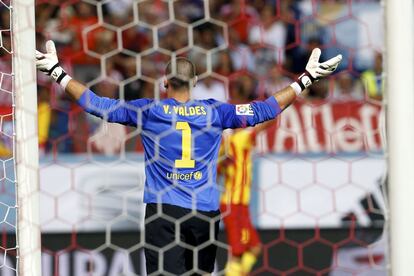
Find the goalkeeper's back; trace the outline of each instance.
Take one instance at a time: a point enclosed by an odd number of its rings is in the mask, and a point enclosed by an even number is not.
[[[261,122],[275,118],[281,111],[278,104],[273,96],[266,100],[243,105],[233,105],[212,100],[205,100],[189,101],[182,103],[173,98],[157,101],[150,99],[140,99],[128,102],[100,97],[96,96],[92,91],[86,90],[78,101],[86,111],[97,116],[105,118],[110,122],[115,122],[139,127],[145,152],[146,172],[146,180],[144,196],[144,203],[161,203],[170,204],[186,208],[208,211],[217,210],[219,206],[219,192],[216,182],[216,168],[222,130],[226,128],[236,128],[254,125]]]
[[[208,211],[217,210],[219,206],[219,190],[216,183],[216,170],[219,147],[220,147],[222,130],[229,127],[237,127],[245,125],[251,125],[275,117],[276,111],[271,104],[264,102],[257,102],[251,105],[237,106],[223,103],[213,100],[189,101],[185,103],[181,103],[172,98],[154,102],[143,117],[142,130],[142,139],[145,151],[146,169],[146,188],[144,196],[144,202],[158,202],[176,205],[186,208],[194,208],[198,210]],[[263,116],[254,116],[255,111]],[[236,108],[240,109],[236,113]]]

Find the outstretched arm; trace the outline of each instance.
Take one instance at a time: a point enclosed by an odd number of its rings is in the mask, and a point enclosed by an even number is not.
[[[70,96],[76,100],[79,100],[82,95],[87,89],[87,87],[81,83],[73,79],[71,79],[65,88],[65,92],[69,94]]]
[[[264,101],[253,102],[245,105],[238,105],[222,104],[219,108],[223,128],[235,128],[251,126],[273,119],[280,113],[290,105],[303,90],[310,86],[315,82],[324,77],[328,76],[334,72],[342,59],[342,55],[338,55],[322,63],[318,62],[322,51],[318,48],[315,48],[312,53],[306,66],[306,69],[304,73],[300,75],[298,79],[290,85],[281,90],[278,91]]]
[[[137,123],[137,110],[150,102],[148,99],[141,99],[128,102],[124,102],[119,100],[102,97],[98,96],[81,83],[71,78],[63,69],[59,64],[55,46],[53,41],[50,40],[46,42],[46,53],[42,53],[36,50],[36,68],[49,76],[62,86],[66,93],[76,100],[83,108],[87,112],[99,117],[104,118],[110,122],[114,122],[123,124],[136,126],[137,124],[141,124],[142,122]]]

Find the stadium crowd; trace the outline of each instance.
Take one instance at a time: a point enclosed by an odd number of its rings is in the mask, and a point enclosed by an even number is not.
[[[155,80],[162,77],[164,68],[172,52],[189,57],[196,63],[200,80],[193,92],[194,99],[213,98],[223,101],[231,101],[236,98],[260,99],[289,84],[304,68],[311,50],[316,47],[323,48],[326,55],[339,51],[346,57],[334,81],[328,80],[320,81],[305,93],[304,101],[382,100],[382,52],[372,41],[359,52],[361,41],[355,41],[355,36],[336,37],[335,30],[353,32],[370,27],[357,19],[356,10],[372,9],[379,6],[377,0],[357,1],[362,3],[360,7],[350,6],[349,1],[341,0],[323,0],[315,2],[308,0],[210,0],[208,14],[204,10],[204,0],[182,0],[174,2],[174,15],[176,20],[169,22],[168,3],[158,0],[135,3],[133,8],[131,0],[116,0],[97,6],[81,1],[37,2],[36,9],[37,48],[41,49],[47,39],[54,40],[58,48],[62,66],[77,79],[89,84],[98,95],[129,100],[146,97],[165,97],[163,89]],[[129,129],[116,125],[101,125],[100,121],[86,115],[55,86],[46,77],[39,75],[38,97],[39,113],[39,142],[43,152],[81,153],[87,151],[108,154],[116,153],[125,139],[127,151],[141,150],[141,146],[137,139],[127,139]],[[0,72],[11,72],[10,33],[2,32]],[[3,108],[11,105],[11,82],[2,77],[0,103]],[[0,8],[2,26],[10,26],[9,9]],[[7,156],[10,142],[3,139],[0,143],[0,155]],[[159,47],[155,47],[154,40],[158,40]],[[117,133],[110,136],[104,133]],[[212,19],[204,20],[208,15]]]

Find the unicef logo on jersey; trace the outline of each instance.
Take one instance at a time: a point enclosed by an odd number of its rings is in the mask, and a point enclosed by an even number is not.
[[[254,114],[254,112],[252,108],[251,104],[242,104],[240,105],[236,105],[236,115],[242,115],[253,116]]]
[[[201,171],[194,171],[196,172],[186,173],[171,173],[171,172],[166,174],[166,177],[171,180],[184,180],[182,181],[191,180],[201,180],[203,175]]]
[[[202,177],[202,172],[200,171],[196,171],[194,174],[194,179],[196,180],[200,180]]]

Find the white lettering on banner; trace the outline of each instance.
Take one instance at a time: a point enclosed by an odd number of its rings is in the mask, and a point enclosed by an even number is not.
[[[127,252],[124,252],[116,251],[113,257],[112,263],[109,271],[108,276],[129,275],[130,275],[134,274],[134,270],[130,256]]]
[[[276,138],[275,136],[276,143],[274,148],[276,152],[282,152],[286,151],[285,142],[288,138],[293,140],[293,151],[300,153],[305,153],[305,144],[303,134],[301,127],[300,118],[296,108],[288,108],[283,114],[278,131],[276,133]]]
[[[55,272],[54,257],[50,254],[46,252],[42,252],[42,257],[41,255],[42,263],[42,276],[52,276],[56,275]],[[69,263],[69,254],[67,253],[62,253],[64,254],[59,254],[58,259],[58,275],[61,276],[69,276],[69,268],[70,270]]]
[[[54,262],[55,258],[47,252],[43,251],[41,256],[42,264],[42,276],[51,276],[55,275],[64,276],[69,276],[69,271],[72,270],[76,276],[101,276],[136,275],[130,256],[127,252],[119,251],[115,251],[112,259],[106,259],[103,254],[91,251],[77,251],[73,252],[74,256],[73,268],[71,270],[71,264],[69,260],[70,253],[58,254],[58,268]],[[0,276],[15,276],[15,270],[13,270],[14,264],[11,257],[0,253],[0,258],[5,262],[0,269]],[[55,269],[59,269],[56,272]]]
[[[276,129],[268,130],[269,142],[269,147],[275,152],[284,152],[309,153],[326,151],[331,153],[344,152],[367,151],[378,151],[382,149],[379,120],[381,110],[381,106],[355,101],[349,102],[333,102],[317,104],[303,104],[299,103],[292,106],[281,115],[280,123]]]
[[[257,153],[263,154],[269,152],[268,141],[268,137],[265,132],[259,132],[256,137],[256,146],[255,148]]]
[[[326,131],[324,131],[325,150],[329,152],[336,152],[337,150],[335,147],[335,143],[331,134],[333,133],[331,133],[334,128],[334,119],[332,115],[332,111],[331,106],[325,105],[320,109],[322,110],[321,115],[322,116],[321,121],[322,128]]]
[[[52,276],[56,275],[55,272],[55,264],[54,266],[53,262],[55,259],[52,255],[48,253],[43,251],[42,254],[42,276]],[[69,276],[69,268],[70,270],[69,263],[69,253],[62,253],[64,254],[59,254],[59,259],[58,263],[59,263],[58,269],[59,273],[59,276]]]
[[[363,105],[359,111],[363,127],[363,132],[365,133],[366,137],[367,147],[372,150],[377,151],[381,149],[380,146],[382,144],[381,135],[379,135],[380,143],[376,143],[375,139],[375,135],[380,131],[374,130],[373,121],[378,120],[378,116],[380,116],[378,112],[374,107],[366,105]]]
[[[59,276],[69,276],[69,253],[59,254]],[[53,273],[51,276],[54,275]]]
[[[104,276],[106,272],[107,266],[106,261],[104,257],[101,253],[91,252],[85,253],[87,252],[78,251],[74,253],[74,271],[75,271],[74,275],[81,276]]]
[[[362,128],[360,123],[356,119],[350,118],[342,118],[335,123],[336,130],[334,135],[335,147],[337,149],[340,151],[353,152],[360,151],[363,149],[363,145]]]
[[[322,151],[322,146],[319,141],[318,138],[318,134],[314,126],[315,124],[316,117],[319,113],[320,116],[320,108],[313,108],[309,106],[305,105],[301,107],[301,112],[303,116],[303,120],[305,135],[308,147],[308,151],[313,152],[318,152]]]
[[[49,276],[53,275],[53,260],[51,255],[47,253],[42,253],[41,255],[41,259],[42,275],[45,276]]]

